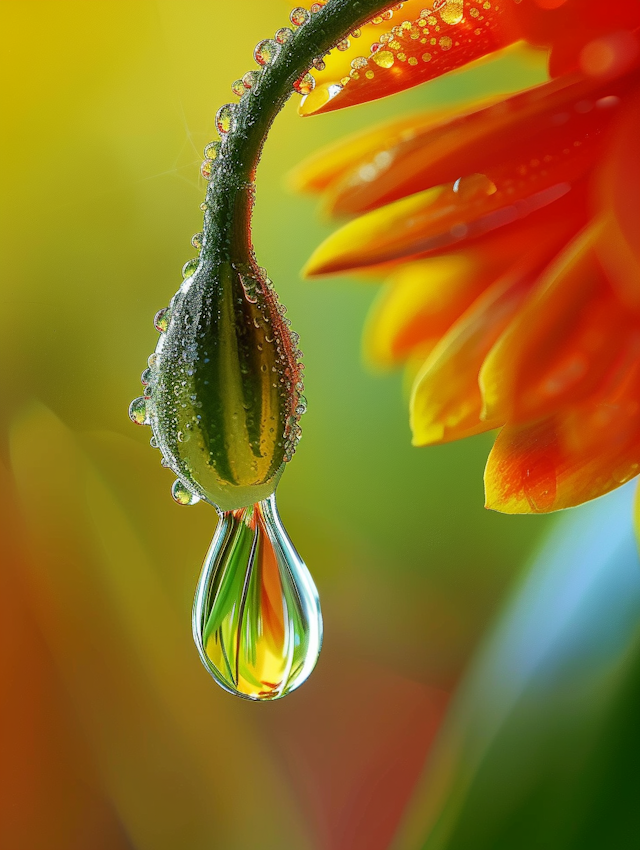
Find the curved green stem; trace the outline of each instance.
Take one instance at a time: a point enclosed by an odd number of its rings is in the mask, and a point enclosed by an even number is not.
[[[224,142],[224,152],[207,192],[203,252],[203,261],[216,263],[226,258],[236,263],[246,263],[253,258],[250,229],[253,200],[253,181],[264,143],[272,123],[293,92],[294,83],[312,67],[313,60],[324,55],[353,30],[378,13],[396,4],[377,0],[329,0],[326,6],[316,13],[283,44],[274,60],[262,69],[257,83],[236,106],[232,128]]]

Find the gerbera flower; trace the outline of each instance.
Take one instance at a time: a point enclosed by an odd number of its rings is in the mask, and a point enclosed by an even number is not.
[[[544,512],[569,507],[604,494],[638,474],[640,464],[640,2],[623,0],[606,8],[593,0],[448,0],[426,5],[412,1],[372,20],[349,50],[329,56],[315,89],[302,105],[301,114],[318,114],[391,94],[495,53],[520,39],[549,50],[549,81],[525,91],[445,112],[433,111],[360,134],[305,162],[295,174],[299,189],[322,193],[332,214],[356,216],[318,247],[305,269],[309,277],[348,272],[383,273],[386,285],[368,321],[366,348],[372,360],[387,367],[406,362],[415,370],[410,407],[414,445],[434,445],[500,427],[485,473],[486,506],[509,513]]]

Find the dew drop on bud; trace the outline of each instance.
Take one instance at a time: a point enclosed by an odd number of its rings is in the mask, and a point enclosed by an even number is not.
[[[180,480],[177,480],[173,483],[171,491],[174,501],[180,505],[187,506],[195,505],[200,501],[200,497],[187,488]]]
[[[280,698],[294,690],[306,680],[315,666],[322,644],[322,620],[317,590],[306,566],[294,548],[279,518],[274,494],[268,499],[238,510],[223,512],[206,558],[196,593],[193,617],[193,634],[202,662],[218,684],[228,692],[253,701],[268,701]]]
[[[129,407],[129,418],[136,424],[141,425],[145,425],[149,424],[147,409],[147,400],[143,397],[138,397],[132,401]]]
[[[157,331],[161,333],[166,333],[169,324],[170,316],[170,310],[167,306],[167,308],[163,308],[157,312],[154,318],[154,325]]]
[[[199,264],[199,258],[192,258],[185,263],[182,269],[182,275],[183,279],[190,277],[196,270]]]
[[[210,159],[205,159],[201,165],[201,174],[204,179],[208,181],[212,179],[213,175],[213,163]]]

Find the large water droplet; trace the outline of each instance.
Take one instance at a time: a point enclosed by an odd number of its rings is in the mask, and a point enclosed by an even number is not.
[[[306,566],[295,550],[279,518],[274,494],[270,498],[248,507],[223,513],[206,558],[196,594],[193,617],[194,638],[203,662],[217,683],[230,693],[252,700],[263,701],[277,699],[291,692],[306,680],[316,664],[322,641],[322,619],[317,591]]]

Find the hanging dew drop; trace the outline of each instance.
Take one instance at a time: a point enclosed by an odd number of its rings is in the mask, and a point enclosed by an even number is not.
[[[153,378],[153,374],[152,369],[148,366],[143,372],[141,376],[141,383],[145,385],[150,383]]]
[[[223,513],[206,558],[196,593],[193,616],[193,634],[202,662],[219,685],[232,694],[256,701],[271,701],[285,696],[303,683],[315,667],[322,643],[322,619],[317,591],[306,566],[292,545],[278,515],[274,495],[249,507]]]
[[[171,491],[173,499],[177,504],[185,506],[191,506],[196,504],[200,501],[200,497],[187,488],[180,480],[177,480],[173,483]]]
[[[195,249],[200,250],[202,249],[204,235],[203,232],[198,232],[192,236],[191,240],[191,244]]]
[[[132,422],[138,425],[145,425],[149,424],[147,408],[147,400],[143,397],[138,397],[132,401],[129,407],[129,416]]]
[[[245,88],[243,84],[242,79],[238,79],[232,83],[231,88],[234,94],[240,97],[245,93]]]
[[[169,325],[170,317],[170,310],[167,306],[167,308],[163,308],[157,312],[154,318],[154,325],[157,331],[164,334],[167,330]]]

